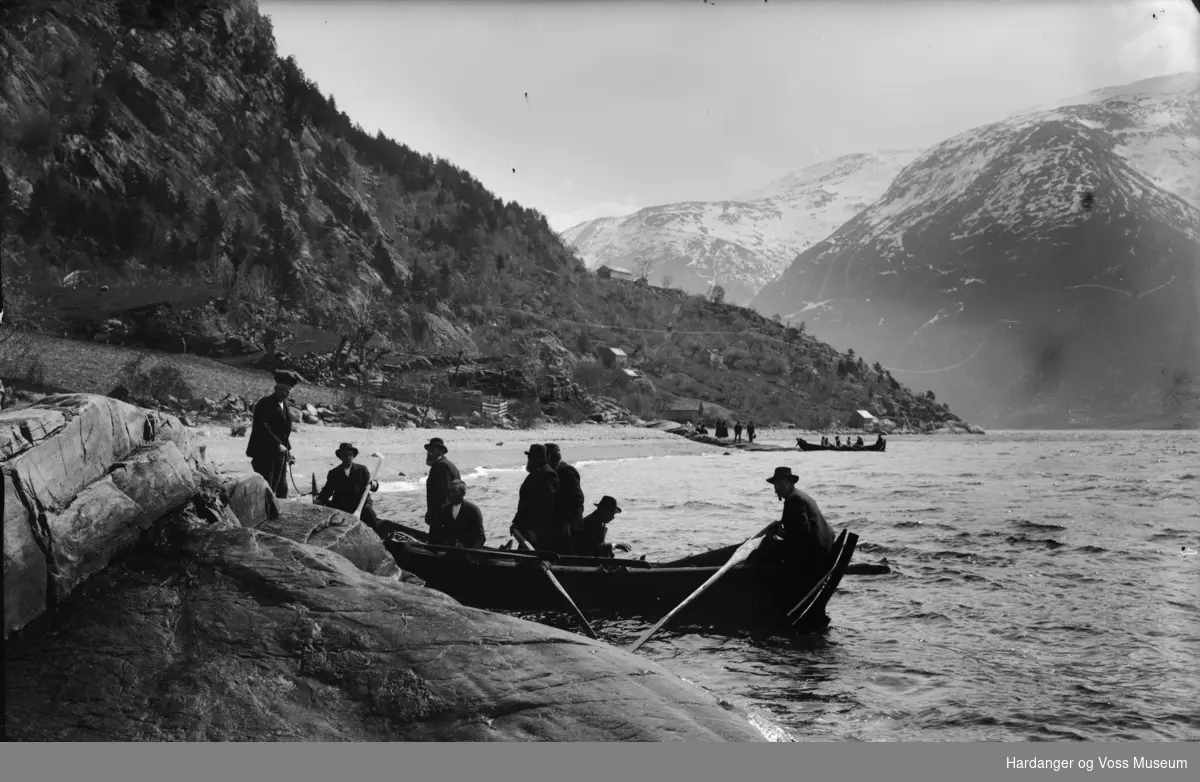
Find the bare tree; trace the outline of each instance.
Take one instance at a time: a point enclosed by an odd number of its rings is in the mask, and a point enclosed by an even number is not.
[[[644,277],[649,281],[650,274],[654,265],[654,260],[652,257],[640,256],[635,260],[634,269],[637,273],[637,277]]]
[[[519,365],[526,380],[530,385],[536,400],[540,400],[548,375],[546,364],[546,346],[539,338],[527,337],[520,340],[520,354]]]
[[[343,339],[348,345],[350,351],[357,353],[360,364],[365,365],[367,361],[367,343],[386,325],[387,317],[384,299],[380,290],[374,286],[364,290],[354,290],[346,297],[340,316]]]
[[[719,304],[724,302],[725,296],[725,289],[719,285],[715,285],[710,292],[710,300]]]

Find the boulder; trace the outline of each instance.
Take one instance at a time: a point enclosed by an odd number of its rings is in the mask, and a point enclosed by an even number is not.
[[[0,412],[0,454],[4,483],[4,565],[5,637],[47,610],[79,584],[129,549],[144,530],[167,509],[187,499],[198,488],[193,470],[197,463],[190,434],[175,418],[138,408],[101,395],[50,395],[29,408]]]
[[[277,500],[279,513],[275,518],[263,521],[256,526],[258,530],[280,536],[293,541],[330,550],[344,557],[361,570],[379,575],[391,576],[400,572],[394,560],[373,530],[352,514],[307,502],[291,500]]]
[[[396,741],[763,741],[764,731],[702,690],[644,658],[570,632],[463,606],[438,592],[365,574],[339,554],[255,530],[178,519],[179,513],[163,521],[181,529],[150,536],[170,553],[156,553],[148,543],[71,596],[49,623],[21,634],[5,646],[7,737],[20,741],[320,741],[343,740]]]
[[[264,478],[256,473],[223,474],[220,479],[228,499],[228,505],[243,526],[247,528],[256,528],[266,521],[275,518],[279,515],[278,499]]]

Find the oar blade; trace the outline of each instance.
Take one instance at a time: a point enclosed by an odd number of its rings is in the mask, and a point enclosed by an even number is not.
[[[370,493],[370,482],[374,480],[374,476],[380,473],[384,458],[382,454],[377,453],[371,455],[376,458],[376,467],[369,475],[369,479],[368,484],[363,493],[353,515],[357,518],[361,518],[361,513],[365,505],[367,499]]]

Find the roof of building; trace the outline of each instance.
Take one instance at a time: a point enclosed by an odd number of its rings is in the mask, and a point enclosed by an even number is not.
[[[855,412],[860,416],[864,418],[874,418],[874,415],[868,411],[864,410],[856,410]]]
[[[604,349],[610,351],[613,355],[618,356],[628,356],[622,349],[608,346],[604,346],[603,350]]]

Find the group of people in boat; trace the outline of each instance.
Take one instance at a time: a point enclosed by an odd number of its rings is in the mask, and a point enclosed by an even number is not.
[[[840,436],[835,436],[834,440],[831,444],[827,436],[822,436],[820,446],[839,448],[862,449],[869,447],[880,450],[886,447],[886,442],[882,434],[878,434],[875,443],[871,446],[865,446],[862,436],[858,436],[856,440],[852,443],[848,435],[845,444],[842,444]],[[810,444],[803,438],[797,438],[797,446],[800,447]]]

